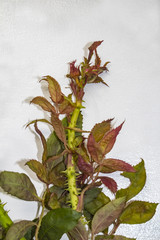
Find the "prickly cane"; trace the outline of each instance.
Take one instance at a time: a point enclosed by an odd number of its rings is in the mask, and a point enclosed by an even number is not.
[[[67,173],[68,183],[68,189],[70,194],[70,198],[71,204],[73,209],[76,210],[78,202],[78,191],[76,185],[76,179],[75,164],[73,155],[69,154],[68,157]],[[69,128],[73,128],[77,126],[76,125],[80,111],[81,107],[81,102],[80,104],[78,101],[77,106],[73,112],[69,126]],[[74,148],[73,143],[75,139],[75,131],[69,129],[68,132],[68,145],[71,150],[75,149]]]
[[[0,225],[1,225],[3,229],[7,230],[12,224],[12,221],[8,215],[8,212],[4,210],[4,208],[5,204],[2,204],[1,199],[0,201]]]

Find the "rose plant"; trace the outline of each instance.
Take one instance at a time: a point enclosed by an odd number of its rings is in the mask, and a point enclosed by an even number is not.
[[[86,84],[101,83],[108,86],[100,76],[104,72],[108,71],[107,66],[109,62],[102,64],[96,49],[103,41],[96,41],[88,48],[88,57],[84,57],[83,62],[77,67],[75,61],[70,63],[70,70],[68,75],[71,92],[67,97],[62,92],[59,84],[52,76],[46,76],[41,79],[46,82],[51,99],[49,100],[42,96],[38,96],[32,99],[31,103],[39,106],[50,114],[50,119],[37,119],[28,123],[27,127],[33,125],[36,133],[42,142],[43,152],[41,162],[35,159],[27,160],[26,165],[37,175],[38,179],[46,186],[42,195],[38,197],[36,189],[31,180],[26,174],[9,171],[4,171],[0,172],[0,186],[5,192],[25,201],[37,201],[41,206],[41,211],[38,217],[32,221],[28,220],[22,220],[14,223],[4,209],[4,204],[0,203],[0,239],[11,240],[60,240],[64,233],[71,240],[106,240],[133,240],[133,238],[117,235],[116,231],[121,224],[140,224],[149,221],[154,215],[156,210],[157,204],[143,201],[132,200],[144,187],[146,179],[146,173],[143,159],[139,164],[132,166],[121,159],[109,158],[106,156],[112,149],[124,123],[114,128],[113,125],[113,119],[108,119],[96,124],[90,131],[83,130],[83,117],[82,113],[83,103],[83,98]],[[120,171],[122,176],[130,180],[130,185],[126,188],[122,189],[118,189],[116,181],[107,175],[116,171]],[[47,140],[37,125],[40,121],[50,125],[53,130]],[[113,194],[111,200],[105,193],[105,188],[108,188]]]

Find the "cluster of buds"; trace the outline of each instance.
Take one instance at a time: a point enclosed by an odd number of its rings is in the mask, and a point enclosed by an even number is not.
[[[66,76],[71,79],[70,84],[70,86],[74,95],[78,100],[82,100],[84,93],[84,86],[88,83],[97,83],[101,82],[106,85],[107,85],[99,75],[105,71],[108,71],[107,67],[106,67],[109,62],[107,62],[103,65],[101,65],[101,60],[97,52],[97,47],[104,41],[96,41],[98,42],[94,42],[89,48],[89,53],[87,58],[84,57],[84,61],[78,66],[75,65],[76,61],[71,62],[70,65],[70,73]],[[94,53],[95,53],[95,59],[94,63],[91,63],[91,59]]]

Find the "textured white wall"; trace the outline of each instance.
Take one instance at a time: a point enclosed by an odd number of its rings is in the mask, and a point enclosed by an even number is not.
[[[40,193],[43,188],[38,182],[36,178],[24,165],[25,160],[37,157],[37,147],[34,134],[29,130],[23,128],[24,124],[30,120],[43,117],[43,113],[34,106],[29,106],[28,102],[32,97],[44,94],[38,81],[43,75],[53,75],[60,83],[64,92],[68,82],[65,76],[68,70],[67,63],[73,60],[81,61],[88,44],[96,40],[105,40],[98,50],[103,61],[110,60],[109,73],[105,78],[110,88],[101,85],[90,85],[86,88],[84,118],[84,128],[89,130],[97,122],[113,117],[115,117],[116,126],[125,119],[125,124],[115,146],[110,155],[122,159],[135,165],[139,162],[141,157],[144,158],[148,175],[145,189],[135,198],[153,202],[160,202],[160,162],[160,130],[159,126],[160,120],[160,83],[159,79],[160,71],[159,63],[160,59],[160,4],[159,0],[84,0],[0,0],[0,169],[24,172],[33,177],[33,181]],[[137,236],[137,240],[155,240],[160,238],[160,207],[158,207],[156,216],[148,223],[138,226],[125,225],[119,229],[118,233],[133,237]],[[34,219],[36,212],[36,203],[25,202],[4,194],[0,193],[0,198],[7,203],[7,207],[10,211],[10,216],[14,219]],[[116,177],[120,187],[125,185],[122,177]],[[45,135],[49,134],[49,130],[42,125]]]

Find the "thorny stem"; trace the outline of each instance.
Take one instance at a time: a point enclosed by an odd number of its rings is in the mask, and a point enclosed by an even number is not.
[[[9,216],[8,215],[7,211],[4,210],[4,208],[5,204],[2,204],[0,199],[0,225],[1,225],[3,229],[7,231],[9,228],[13,223]],[[23,237],[19,240],[25,240],[27,239]]]
[[[0,200],[0,226],[1,224],[2,228],[7,229],[11,226],[13,222],[12,221],[8,215],[7,211],[4,210],[4,205],[6,204],[2,204]]]
[[[67,171],[68,183],[68,188],[70,195],[70,200],[72,207],[72,209],[76,210],[78,202],[78,191],[76,185],[76,179],[75,166],[73,157],[70,153],[68,156],[68,162],[67,169],[66,173]]]
[[[48,190],[46,190],[43,195],[42,200],[42,209],[41,214],[39,218],[39,222],[38,222],[35,234],[35,240],[38,240],[38,235],[42,220],[44,213],[45,205],[44,201],[45,203],[45,198],[47,191]]]
[[[74,159],[72,155],[69,155],[68,158],[68,165],[66,173],[67,171],[68,184],[68,188],[70,195],[70,199],[72,207],[72,209],[76,210],[78,202],[78,191],[76,185],[76,179],[75,164]],[[68,127],[71,128],[75,128],[77,123],[77,122],[81,107],[81,103],[77,101],[76,106],[77,104],[77,106],[73,112],[70,123]],[[68,129],[68,147],[72,150],[74,150],[75,131],[75,130]]]
[[[77,106],[73,112],[70,123],[68,127],[68,128],[72,128],[76,127],[76,125],[80,111],[81,107],[80,108],[81,104],[78,102],[77,101]],[[75,137],[75,130],[73,130],[69,129],[68,132],[68,145],[71,150],[73,150],[74,146],[73,144]]]

